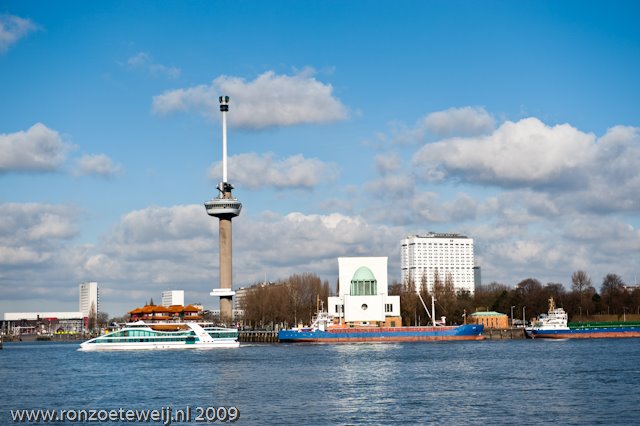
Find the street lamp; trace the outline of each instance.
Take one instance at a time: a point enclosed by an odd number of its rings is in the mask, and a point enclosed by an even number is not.
[[[523,327],[526,327],[526,315],[525,317],[526,306],[523,306],[523,315],[522,313],[523,319]]]
[[[511,327],[513,327],[513,309],[514,311],[515,306],[511,306]]]

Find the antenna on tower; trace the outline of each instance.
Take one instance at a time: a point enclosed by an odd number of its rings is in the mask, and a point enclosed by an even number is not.
[[[242,205],[232,195],[233,185],[228,182],[227,151],[227,120],[226,116],[229,109],[230,96],[219,96],[220,110],[222,114],[222,181],[218,183],[217,188],[220,194],[216,198],[205,203],[206,210],[209,215],[218,217],[221,215],[234,217],[239,215]]]
[[[227,119],[226,115],[229,110],[229,96],[220,96],[219,99],[220,106],[220,110],[222,114],[222,181],[218,184],[217,188],[223,196],[225,192],[230,192],[234,187],[228,182],[227,163]]]

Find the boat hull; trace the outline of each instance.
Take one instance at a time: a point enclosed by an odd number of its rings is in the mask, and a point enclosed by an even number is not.
[[[580,328],[565,330],[527,330],[528,337],[535,338],[559,339],[594,338],[636,338],[640,337],[640,326],[636,327],[615,327],[593,328]]]
[[[401,342],[434,341],[477,340],[485,339],[482,335],[483,325],[470,325],[439,327],[426,327],[362,328],[347,328],[331,329],[327,331],[316,330],[310,331],[288,330],[282,330],[278,332],[279,342],[303,342],[326,343],[371,342]]]
[[[227,348],[237,348],[240,344],[236,341],[230,341],[228,342],[198,343],[192,344],[181,342],[168,342],[164,343],[160,342],[156,343],[139,342],[121,343],[108,343],[92,344],[82,343],[79,350],[84,351],[101,351],[110,350],[114,351],[123,350],[169,350],[174,349],[178,350],[189,349],[200,350],[204,349]]]

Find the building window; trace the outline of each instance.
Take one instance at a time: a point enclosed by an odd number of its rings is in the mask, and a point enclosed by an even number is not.
[[[393,312],[393,304],[385,304],[385,311],[386,313],[390,313]]]
[[[377,295],[377,281],[375,277],[369,268],[363,266],[358,269],[355,273],[351,282],[350,295],[355,296]]]
[[[363,309],[361,310],[366,310],[368,309],[368,305],[366,304],[362,304],[361,308]]]

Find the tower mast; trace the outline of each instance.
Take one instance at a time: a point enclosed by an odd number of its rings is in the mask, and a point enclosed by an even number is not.
[[[240,214],[242,205],[232,194],[233,186],[228,182],[227,169],[227,130],[226,115],[229,110],[229,96],[220,96],[219,100],[222,117],[222,157],[223,173],[222,180],[217,187],[219,192],[217,197],[204,203],[208,215],[219,218],[219,269],[220,283],[219,288],[215,288],[210,292],[210,296],[220,297],[220,318],[222,322],[229,324],[232,320],[232,299],[235,293],[232,289],[232,218]]]

